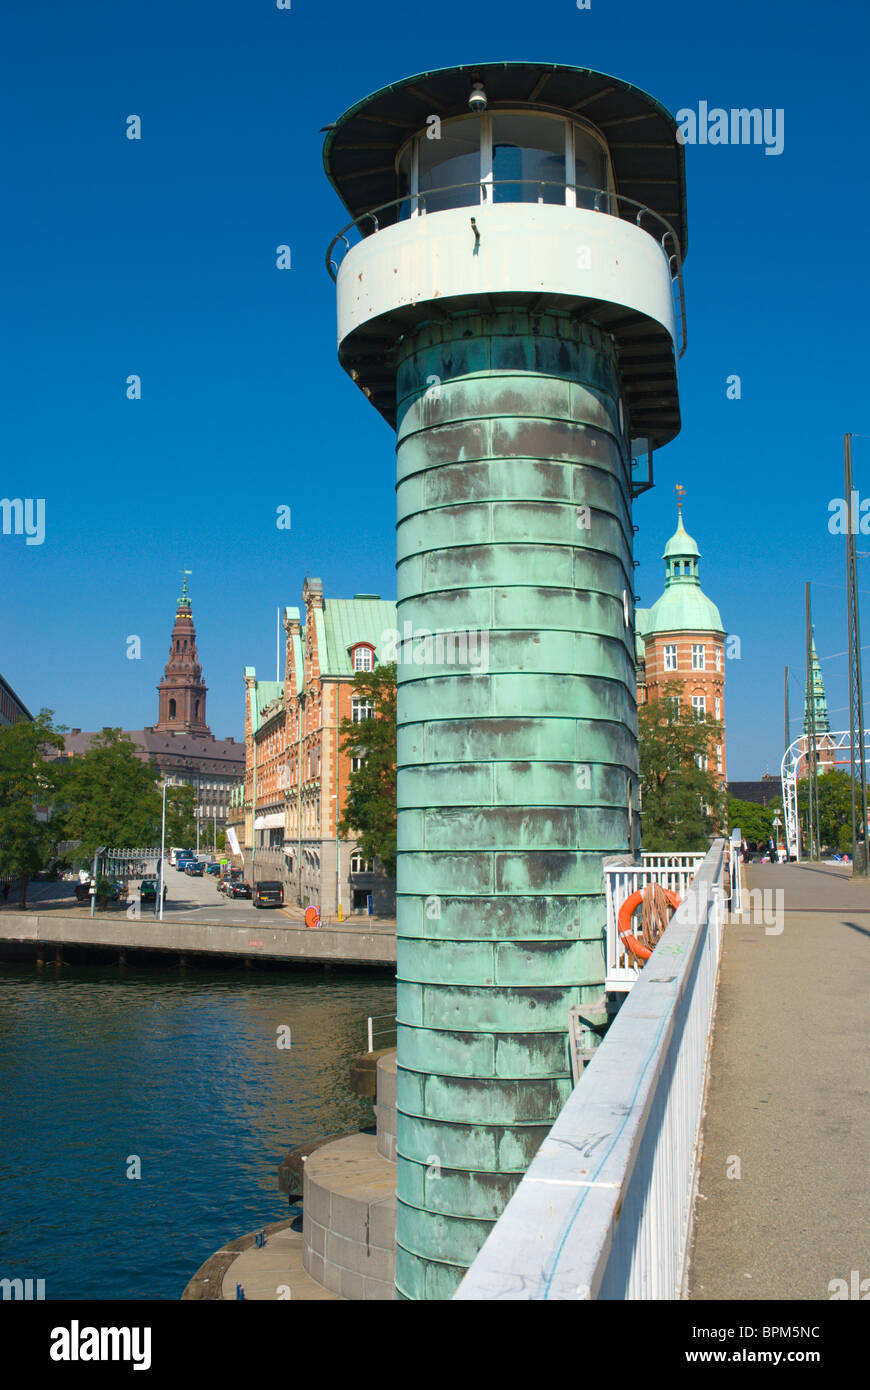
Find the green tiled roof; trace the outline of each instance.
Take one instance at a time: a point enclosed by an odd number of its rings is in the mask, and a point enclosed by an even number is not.
[[[675,582],[661,597],[650,611],[650,624],[645,635],[649,636],[658,633],[686,631],[715,632],[724,634],[725,630],[717,607],[701,590],[696,580],[695,587],[691,588],[692,581],[682,579]]]
[[[274,701],[281,698],[283,694],[283,682],[255,680],[255,684],[250,688],[251,710],[251,723],[252,731],[255,735],[260,729],[264,710]],[[255,677],[255,667],[245,667],[245,675]]]
[[[686,631],[725,633],[718,607],[702,591],[699,579],[699,566],[700,552],[696,542],[685,530],[680,509],[676,531],[667,543],[663,556],[666,563],[665,591],[650,609],[636,610],[636,631],[641,639],[638,655],[642,655],[643,639],[658,633],[668,633]]]
[[[663,559],[676,558],[700,558],[700,552],[696,542],[684,529],[681,512],[680,512],[676,531],[667,543],[662,557]]]
[[[635,611],[635,634],[636,660],[640,661],[644,659],[645,655],[644,638],[648,628],[650,610],[645,608],[637,608]]]
[[[375,648],[375,659],[379,661],[386,634],[395,631],[397,625],[396,604],[373,596],[365,596],[353,599],[325,599],[322,611],[316,609],[314,614],[320,651],[321,674],[354,676],[353,667],[348,649],[360,642],[370,642]]]

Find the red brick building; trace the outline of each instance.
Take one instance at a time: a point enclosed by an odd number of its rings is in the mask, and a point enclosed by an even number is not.
[[[205,850],[223,847],[223,829],[227,822],[231,792],[244,776],[244,747],[232,738],[220,740],[213,736],[206,721],[206,687],[198,657],[195,626],[185,575],[182,591],[177,603],[168,659],[158,688],[158,722],[141,730],[124,730],[124,735],[136,745],[138,758],[156,765],[158,776],[194,786],[199,846]],[[85,753],[97,735],[74,727],[65,737],[65,756],[72,757]]]
[[[325,914],[334,914],[340,901],[344,913],[365,910],[368,893],[375,895],[375,912],[384,913],[394,910],[394,884],[363,861],[353,840],[337,839],[336,826],[345,805],[352,760],[339,750],[341,720],[368,718],[368,708],[353,695],[352,684],[356,671],[371,669],[379,659],[395,659],[396,605],[375,595],[359,594],[352,599],[324,599],[321,580],[308,577],[303,588],[304,615],[294,606],[284,609],[285,673],[283,681],[258,680],[254,667],[246,667],[244,835],[243,853],[246,875],[252,883],[272,878],[284,882],[286,899],[304,905],[315,902]]]
[[[718,608],[701,590],[699,575],[700,552],[695,540],[684,530],[680,505],[677,529],[665,547],[665,590],[651,609],[636,609],[636,623],[639,705],[660,697],[665,683],[676,682],[682,688],[678,697],[681,708],[707,714],[722,723],[722,737],[711,748],[708,761],[719,782],[726,782],[725,710],[724,705],[725,662],[725,634]]]

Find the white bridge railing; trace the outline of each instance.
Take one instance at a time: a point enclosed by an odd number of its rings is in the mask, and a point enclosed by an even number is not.
[[[622,994],[630,991],[638,979],[640,971],[634,957],[625,949],[617,930],[619,909],[631,894],[653,881],[675,892],[683,900],[699,867],[705,859],[705,853],[700,852],[664,853],[642,852],[642,865],[605,862],[604,871],[606,906],[606,968],[605,991]]]
[[[694,1196],[701,1120],[724,916],[725,841],[712,845],[660,942],[456,1293],[457,1300],[655,1300],[679,1298],[683,1286]]]

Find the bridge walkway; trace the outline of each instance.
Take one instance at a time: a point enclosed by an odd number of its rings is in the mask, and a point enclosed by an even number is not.
[[[853,1286],[870,1277],[870,1208],[867,1177],[870,1166],[870,1052],[868,1034],[870,987],[870,881],[850,879],[851,870],[837,866],[759,865],[743,869],[746,887],[768,894],[764,905],[754,898],[748,916],[726,925],[712,1051],[688,1292],[689,1299],[830,1299],[832,1279]],[[759,910],[767,905],[767,924]]]

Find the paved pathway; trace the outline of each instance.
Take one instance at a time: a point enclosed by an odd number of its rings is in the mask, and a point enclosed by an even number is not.
[[[748,889],[768,891],[766,926],[756,910],[745,924],[735,921],[726,927],[712,1054],[689,1291],[691,1299],[830,1299],[832,1279],[854,1284],[870,1279],[870,1207],[867,1176],[870,1165],[868,1022],[870,1012],[870,881],[850,878],[851,870],[832,866],[769,865],[744,869]],[[776,916],[776,891],[782,892],[782,911]]]

